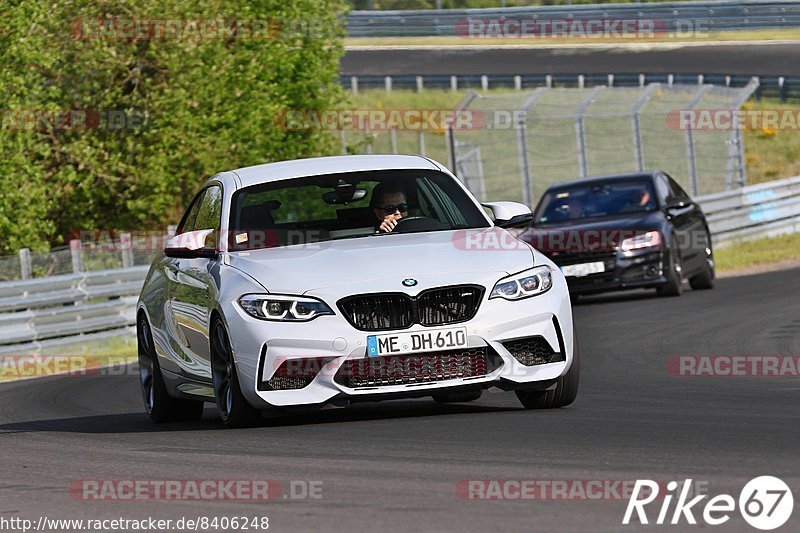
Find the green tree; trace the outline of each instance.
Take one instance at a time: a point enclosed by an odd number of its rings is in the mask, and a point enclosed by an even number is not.
[[[200,3],[183,0],[109,0],[102,2],[68,1],[47,4],[36,0],[6,0],[0,9],[0,108],[3,112],[0,133],[0,253],[14,253],[19,246],[42,248],[59,242],[83,229],[158,229],[175,220],[203,180],[221,170],[267,162],[330,153],[335,141],[328,131],[286,131],[274,119],[286,110],[324,110],[338,105],[344,97],[337,78],[343,30],[338,18],[345,8],[337,0],[212,0]]]

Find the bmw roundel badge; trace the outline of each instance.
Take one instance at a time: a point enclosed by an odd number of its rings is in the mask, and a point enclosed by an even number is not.
[[[402,281],[403,286],[410,287],[416,286],[419,282],[415,279],[411,278],[407,278]]]

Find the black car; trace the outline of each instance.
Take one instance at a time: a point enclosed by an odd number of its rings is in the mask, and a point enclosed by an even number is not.
[[[693,289],[713,289],[715,275],[711,238],[706,219],[699,205],[665,172],[655,171],[595,177],[558,184],[549,188],[539,202],[534,212],[532,224],[520,237],[549,257],[565,273],[571,294],[584,294],[635,288],[656,288],[659,295],[676,296],[682,293],[682,281],[687,279]]]

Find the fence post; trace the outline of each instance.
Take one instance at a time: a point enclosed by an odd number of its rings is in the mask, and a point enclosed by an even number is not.
[[[70,247],[72,266],[73,273],[79,273],[83,271],[82,257],[81,253],[82,249],[81,241],[78,239],[70,240]]]
[[[134,262],[132,246],[132,241],[130,233],[120,233],[120,243],[121,247],[122,259],[123,268],[131,268]]]
[[[685,138],[687,153],[687,164],[689,181],[693,196],[698,196],[698,187],[696,167],[696,155],[692,127],[687,127],[685,131]],[[704,96],[712,87],[711,85],[703,85],[696,93],[688,106],[688,110],[692,110],[697,106]]]
[[[519,161],[522,196],[523,203],[532,208],[533,200],[532,181],[530,173],[530,168],[528,156],[528,151],[526,125],[527,113],[536,103],[543,93],[548,91],[548,87],[539,87],[533,91],[523,104],[519,110],[518,119],[516,123],[518,146],[518,157]]]
[[[631,109],[634,153],[638,172],[644,170],[644,162],[643,145],[640,122],[640,113],[641,109],[649,99],[652,94],[660,85],[659,83],[652,83],[644,90],[634,103]]]
[[[606,88],[604,85],[593,88],[588,97],[580,104],[576,112],[575,126],[577,143],[580,177],[584,177],[588,176],[588,164],[585,137],[585,131],[584,122],[585,114],[588,108],[597,97],[600,92]]]
[[[742,128],[733,128],[731,135],[728,141],[729,149],[729,153],[727,169],[728,176],[727,177],[726,189],[732,189],[734,181],[734,160],[738,169],[738,184],[741,188],[747,184],[747,178],[746,163],[744,153],[744,146]],[[754,76],[743,89],[731,106],[734,111],[735,124],[739,122],[738,114],[741,107],[750,97],[754,93],[759,94],[760,88],[760,77]]]
[[[21,273],[21,279],[25,280],[32,278],[32,267],[30,249],[26,248],[23,248],[19,250],[20,267]]]

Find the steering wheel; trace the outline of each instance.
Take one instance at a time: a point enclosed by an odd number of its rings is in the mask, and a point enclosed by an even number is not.
[[[447,225],[433,218],[425,216],[412,216],[399,219],[393,230],[395,232],[401,233],[406,232],[425,231],[447,229]]]

